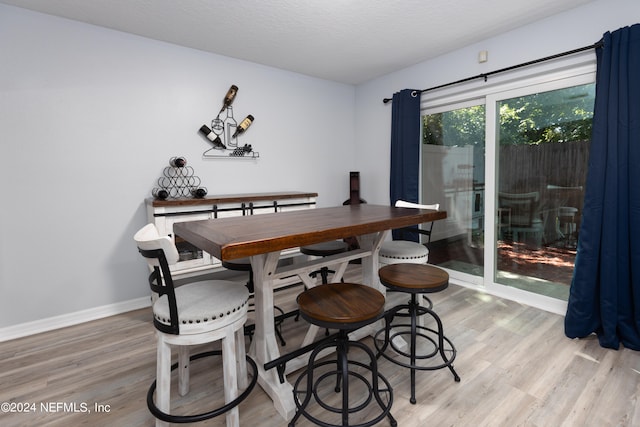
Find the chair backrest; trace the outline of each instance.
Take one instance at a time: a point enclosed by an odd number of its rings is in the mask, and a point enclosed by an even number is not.
[[[408,240],[409,235],[423,235],[427,236],[427,244],[430,243],[434,223],[430,222],[428,228],[420,228],[417,226],[409,227],[405,227],[397,230],[394,236],[394,240]],[[399,207],[415,208],[422,209],[439,210],[439,204],[420,204],[409,202],[402,200],[397,200],[394,206]],[[418,241],[420,240],[418,236]]]
[[[157,229],[154,224],[148,224],[137,232],[134,236],[140,254],[147,260],[148,264],[152,271],[148,279],[152,294],[156,294],[158,299],[165,295],[168,300],[170,316],[170,326],[156,320],[154,315],[154,324],[157,329],[166,333],[179,334],[179,323],[174,285],[169,266],[176,263],[179,258],[178,251],[170,237],[166,236],[160,236]]]
[[[439,210],[439,204],[419,204],[405,201],[401,200],[397,200],[395,204],[395,207],[405,207],[423,209]]]
[[[510,209],[511,219],[511,225],[521,227],[531,227],[534,221],[539,215],[539,192],[519,193],[511,193],[499,192],[498,197],[498,203],[500,208],[505,208]]]

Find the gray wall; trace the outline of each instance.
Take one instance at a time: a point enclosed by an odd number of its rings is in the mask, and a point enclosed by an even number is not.
[[[0,5],[0,127],[2,208],[0,212],[0,328],[147,296],[146,269],[132,242],[133,233],[147,221],[143,203],[171,156],[184,155],[211,194],[298,190],[319,192],[318,206],[339,205],[348,197],[348,172],[354,168],[354,87],[314,78],[3,5]],[[197,132],[202,124],[210,124],[231,84],[240,86],[234,109],[239,122],[247,113],[256,117],[244,140],[260,152],[260,160],[203,160],[202,153],[210,147]]]

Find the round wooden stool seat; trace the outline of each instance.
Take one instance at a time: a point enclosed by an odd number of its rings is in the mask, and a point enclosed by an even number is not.
[[[323,242],[316,244],[304,246],[300,247],[300,252],[306,255],[317,256],[322,256],[320,257],[328,256],[345,252],[348,250],[348,245],[345,241],[334,240],[336,241]]]
[[[310,323],[320,326],[335,329],[355,329],[378,320],[384,313],[385,298],[382,293],[371,287],[360,284],[346,283],[322,284],[300,293],[297,299],[301,316]]]
[[[222,266],[228,269],[236,271],[251,271],[252,268],[250,260],[247,256],[246,258],[242,258],[230,260],[226,260],[222,261]]]
[[[392,264],[382,267],[379,271],[379,276],[382,284],[388,288],[396,291],[412,293],[430,293],[442,291],[448,287],[449,279],[448,273],[443,269],[427,264],[411,264],[401,263],[399,264]]]

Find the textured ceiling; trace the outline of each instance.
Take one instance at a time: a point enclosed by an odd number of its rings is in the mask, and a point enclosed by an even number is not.
[[[0,2],[176,44],[330,80],[351,84],[358,84],[518,27],[578,6],[594,0],[284,0],[0,0]]]

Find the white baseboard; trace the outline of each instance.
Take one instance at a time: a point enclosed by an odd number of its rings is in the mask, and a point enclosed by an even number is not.
[[[11,326],[0,328],[0,342],[32,335],[82,323],[114,315],[151,306],[150,296],[135,299],[79,311]]]

